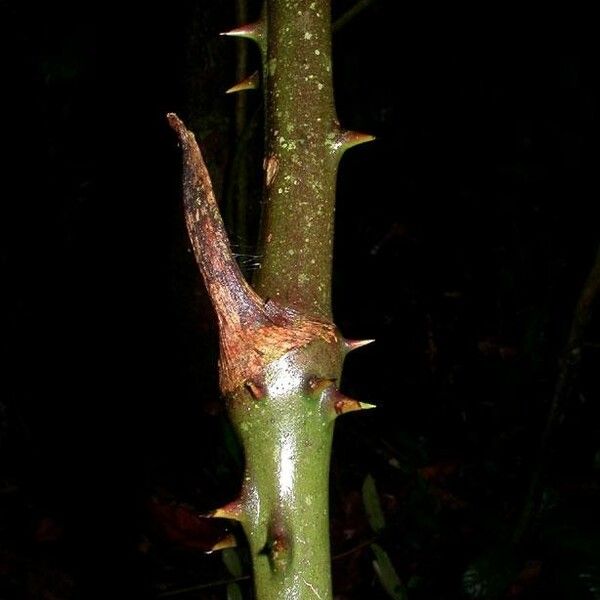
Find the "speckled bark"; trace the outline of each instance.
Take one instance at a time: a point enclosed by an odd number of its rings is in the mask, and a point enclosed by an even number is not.
[[[266,204],[261,232],[262,266],[255,279],[256,288],[261,293],[311,313],[331,316],[331,271],[336,170],[339,154],[336,144],[341,133],[337,123],[332,91],[330,12],[329,1],[293,1],[268,1],[266,61],[264,69],[266,112]]]
[[[305,313],[331,319],[331,276],[335,187],[338,156],[330,146],[338,131],[334,106],[331,74],[330,1],[268,0],[262,16],[263,40],[263,81],[265,97],[265,196],[259,248],[262,264],[253,281],[260,294]],[[312,391],[310,382],[339,381],[344,354],[338,344],[317,344],[290,358],[282,365],[274,365],[272,382],[290,380],[298,383],[269,394],[269,411],[260,413],[261,406],[252,407],[258,417],[254,431],[243,428],[248,418],[239,418],[235,406],[231,412],[249,456],[243,496],[263,493],[266,509],[253,514],[252,526],[245,525],[253,552],[256,595],[261,600],[292,598],[329,600],[332,596],[330,572],[328,481],[334,412],[328,397],[317,384]],[[268,553],[261,552],[261,534],[255,535],[252,529],[265,532],[268,539],[282,538],[284,560],[281,569]],[[271,472],[279,474],[274,487]]]

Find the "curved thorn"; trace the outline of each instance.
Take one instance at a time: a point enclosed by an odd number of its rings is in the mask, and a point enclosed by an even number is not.
[[[242,521],[243,511],[243,507],[240,500],[235,500],[202,516],[206,518],[223,518],[238,521]]]
[[[246,24],[228,31],[220,33],[221,36],[236,37],[253,40],[263,49],[265,38],[264,32],[265,33],[264,21],[262,18],[261,20],[251,23]]]
[[[331,153],[339,157],[343,155],[345,151],[357,145],[375,140],[375,137],[371,135],[363,133],[346,130],[335,129],[330,133],[328,134],[325,142]]]
[[[353,340],[348,339],[344,339],[343,343],[346,350],[348,352],[355,350],[367,345],[375,342],[375,339]]]
[[[332,396],[331,401],[333,410],[336,416],[350,412],[375,408],[376,406],[372,404],[360,402],[360,401],[347,397],[337,390],[336,390]]]
[[[268,324],[269,319],[265,312],[262,300],[250,286],[243,276],[230,248],[228,237],[218,208],[210,177],[194,135],[175,114],[171,113],[167,115],[170,126],[178,133],[183,152],[183,190],[186,224],[195,256],[218,319],[220,338],[220,385],[223,392],[233,390],[256,372],[259,366],[255,353],[245,338],[246,334]]]
[[[359,132],[351,131],[343,131],[340,137],[340,145],[344,151],[350,148],[360,144],[370,142],[376,140],[375,136],[368,134]]]
[[[230,533],[220,540],[209,549],[206,553],[209,553],[220,550],[224,550],[224,549],[237,547],[237,541],[234,535]]]
[[[262,315],[261,302],[245,280],[231,251],[226,231],[219,212],[212,185],[211,179],[194,135],[174,113],[168,113],[167,118],[169,123],[178,135],[183,149],[184,167],[183,181],[185,214],[188,232],[201,273],[220,321],[225,320],[238,320],[244,316],[248,320],[257,319]]]
[[[237,84],[226,90],[225,94],[228,94],[250,90],[259,88],[259,75],[258,70],[243,80]]]

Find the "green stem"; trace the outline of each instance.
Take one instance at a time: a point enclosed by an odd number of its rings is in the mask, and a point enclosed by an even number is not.
[[[339,154],[334,146],[340,135],[334,107],[331,68],[331,29],[329,0],[306,1],[302,0],[268,0],[266,14],[267,43],[264,70],[266,117],[266,202],[264,209],[259,251],[263,256],[263,264],[255,279],[256,289],[261,295],[274,298],[303,311],[327,317],[331,315],[331,269],[333,238],[333,220],[336,174]]]
[[[325,344],[319,344],[293,356],[289,356],[269,369],[264,397],[249,406],[246,400],[229,402],[230,417],[236,425],[246,453],[246,467],[242,496],[244,511],[241,520],[250,544],[253,561],[256,596],[261,600],[331,598],[328,495],[329,463],[333,430],[333,415],[320,393],[312,394],[303,392],[305,367],[316,349],[323,356],[332,355],[331,349]],[[331,376],[340,368],[334,356],[329,365]],[[314,369],[323,370],[325,366],[322,361]],[[290,377],[289,370],[297,372],[297,378]],[[298,369],[298,359],[306,364]]]
[[[265,103],[265,196],[258,251],[263,263],[254,280],[256,292],[309,315],[331,320],[331,279],[335,190],[338,163],[347,139],[339,127],[334,106],[331,66],[331,17],[329,0],[268,0],[262,17]],[[329,466],[333,426],[330,404],[322,402],[321,392],[306,395],[309,378],[339,381],[344,354],[336,344],[312,344],[273,372],[273,388],[252,409],[253,419],[246,405],[240,415],[235,408],[243,403],[230,403],[230,414],[239,431],[246,453],[247,464],[243,495],[246,505],[256,508],[243,521],[253,554],[256,593],[259,600],[310,599],[331,599],[328,499]]]

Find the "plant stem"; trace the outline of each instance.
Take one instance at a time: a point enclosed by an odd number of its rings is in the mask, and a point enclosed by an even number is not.
[[[264,72],[266,115],[266,204],[264,208],[259,251],[263,256],[263,264],[255,279],[256,289],[260,294],[309,313],[331,317],[331,273],[335,187],[337,168],[340,153],[336,147],[340,134],[334,107],[331,68],[331,29],[329,0],[306,1],[268,0],[266,15],[267,44]]]
[[[266,116],[265,196],[258,253],[262,256],[262,268],[257,272],[254,282],[258,293],[307,314],[331,319],[331,271],[333,240],[333,223],[337,166],[341,154],[335,146],[341,135],[335,114],[331,72],[331,19],[329,1],[267,0],[262,24],[266,33],[266,45],[263,49],[263,75]],[[260,600],[296,598],[331,598],[328,502],[328,485],[333,421],[303,389],[304,384],[283,395],[277,394],[268,398],[271,410],[258,411],[251,434],[241,431],[247,458],[246,481],[252,482],[250,493],[257,493],[262,508],[251,527],[245,525],[253,552],[256,593]],[[334,343],[307,348],[304,366],[293,360],[282,366],[272,381],[285,381],[289,369],[296,370],[305,382],[316,374],[339,381],[343,357]],[[280,535],[282,547],[279,560],[264,548],[264,534],[256,536],[256,526],[272,539]],[[279,474],[274,487],[273,473]],[[234,422],[242,420],[231,414]]]
[[[339,414],[371,407],[343,396],[337,389],[345,354],[367,343],[344,341],[331,320],[331,274],[335,185],[338,162],[346,149],[373,137],[340,129],[334,110],[331,70],[331,29],[329,0],[268,0],[259,21],[226,33],[256,40],[260,46],[263,60],[266,115],[265,203],[258,250],[263,262],[255,280],[255,290],[248,285],[231,253],[208,173],[193,135],[174,114],[168,119],[180,138],[184,154],[184,200],[188,230],[199,267],[217,315],[220,338],[220,386],[245,455],[245,470],[241,493],[235,501],[213,512],[213,516],[239,520],[248,538],[253,562],[256,595],[259,600],[330,600],[332,596],[330,570],[328,490],[329,467],[334,421]]]

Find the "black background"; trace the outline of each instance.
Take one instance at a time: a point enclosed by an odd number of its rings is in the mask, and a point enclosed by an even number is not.
[[[522,507],[577,298],[594,260],[598,239],[598,66],[586,16],[532,14],[505,7],[488,13],[411,7],[389,0],[376,0],[334,37],[334,82],[339,115],[343,126],[376,134],[378,140],[349,152],[340,167],[334,267],[334,314],[347,337],[374,337],[378,341],[348,358],[343,387],[349,394],[380,407],[365,416],[346,416],[337,427],[332,469],[332,553],[343,553],[371,539],[359,493],[368,472],[376,481],[389,525],[380,540],[412,598],[597,598],[589,580],[600,586],[597,507],[599,498],[598,319],[588,329],[579,384],[566,402],[545,458],[544,504],[534,516],[527,538],[515,546],[509,541]],[[143,6],[88,2],[77,5],[0,1],[2,67],[1,332],[4,352],[0,417],[0,598],[154,598],[160,591],[228,578],[219,558],[166,535],[154,503],[189,506],[201,513],[234,496],[239,483],[240,459],[217,399],[215,323],[186,240],[181,207],[179,149],[163,115],[175,110],[198,132],[219,191],[225,190],[235,147],[234,98],[223,94],[235,78],[235,43],[217,34],[236,24],[232,2],[177,2]],[[340,598],[386,597],[373,571],[368,546],[334,562],[334,585]],[[488,566],[483,596],[465,588],[463,573],[475,561]],[[178,597],[224,598],[225,587],[216,586]],[[260,139],[248,147],[248,159],[260,178]],[[233,239],[237,251],[249,256],[248,240]],[[353,3],[335,0],[334,18]],[[260,103],[259,94],[250,93],[250,115]]]

